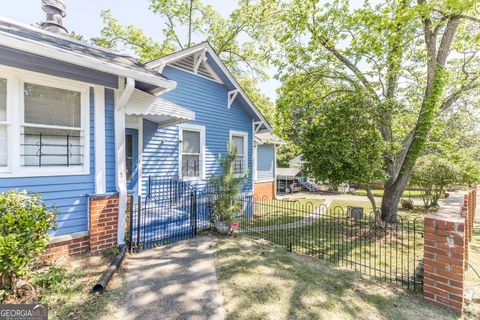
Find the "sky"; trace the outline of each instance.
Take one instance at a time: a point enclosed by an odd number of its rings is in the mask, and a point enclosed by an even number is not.
[[[111,9],[114,16],[123,24],[133,24],[143,29],[147,35],[157,40],[162,38],[161,31],[162,25],[160,19],[149,10],[149,0],[64,0],[67,10],[67,15],[64,20],[64,24],[68,30],[84,36],[88,39],[99,35],[103,25],[100,15],[101,10],[106,9]],[[41,0],[0,0],[2,10],[0,15],[4,17],[28,24],[32,24],[44,21],[46,16],[41,8]],[[204,0],[204,2],[213,5],[220,14],[227,16],[236,7],[236,0]],[[261,91],[275,102],[276,94],[276,90],[281,83],[273,79],[271,79],[261,84]],[[273,76],[275,72],[273,68],[269,73]]]

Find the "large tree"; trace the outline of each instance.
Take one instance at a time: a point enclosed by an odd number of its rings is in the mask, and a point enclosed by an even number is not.
[[[146,34],[142,29],[134,25],[125,25],[115,18],[109,9],[102,12],[104,26],[99,37],[93,39],[96,44],[105,47],[118,50],[127,50],[133,52],[141,61],[146,62],[178,50],[184,49],[203,41],[209,41],[219,56],[238,80],[250,98],[264,114],[267,118],[272,119],[274,108],[271,102],[258,88],[258,83],[269,77],[265,71],[268,65],[268,56],[263,53],[270,51],[261,43],[270,43],[262,40],[265,35],[259,31],[259,25],[270,22],[273,18],[268,15],[269,10],[262,6],[256,6],[250,5],[248,0],[242,0],[238,2],[238,6],[228,17],[224,17],[211,6],[200,0],[150,0],[150,10],[158,16],[159,23],[158,40],[154,39]]]
[[[334,99],[345,90],[368,95],[371,102],[371,112],[375,114],[376,127],[386,145],[383,157],[383,168],[385,172],[384,191],[381,207],[382,219],[389,222],[395,221],[399,200],[408,182],[417,159],[425,150],[432,128],[440,115],[448,111],[455,111],[459,102],[469,100],[469,107],[474,107],[478,102],[478,90],[480,86],[479,52],[480,48],[480,22],[476,0],[410,0],[366,1],[362,7],[354,7],[346,0],[337,0],[322,2],[316,0],[292,1],[278,1],[278,23],[264,27],[271,32],[280,48],[277,58],[281,78],[287,85],[281,89],[282,95],[301,97],[297,99],[282,99],[286,102],[278,106],[283,114],[282,119],[295,118],[299,110],[307,110],[312,107],[317,113],[325,105],[318,103],[310,103],[316,100]],[[287,125],[299,125],[294,121],[286,121],[284,129],[295,139],[295,128]],[[292,75],[301,85],[296,87],[287,84]],[[316,123],[304,122],[304,126],[312,126]],[[353,130],[357,120],[352,119]],[[305,160],[316,161],[314,156]],[[351,177],[355,178],[355,172],[351,170]]]

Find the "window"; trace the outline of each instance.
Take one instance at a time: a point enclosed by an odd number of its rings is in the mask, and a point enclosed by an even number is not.
[[[181,149],[180,160],[180,174],[182,178],[191,179],[199,179],[203,178],[203,169],[204,161],[203,156],[204,136],[205,128],[202,126],[185,125],[181,127],[180,134]]]
[[[235,161],[233,171],[234,169],[234,174],[239,175],[243,175],[247,173],[248,163],[248,156],[247,158],[248,150],[248,134],[245,132],[240,132],[230,131],[230,140],[233,145],[236,149],[237,153],[237,158]]]
[[[81,123],[81,92],[28,83],[24,83],[24,123],[22,127],[23,142],[22,147],[22,165],[26,167],[38,167],[57,166],[66,167],[83,165],[84,138]]]
[[[56,77],[0,65],[0,177],[48,176],[90,174],[90,160],[89,85],[81,82]]]
[[[6,168],[8,165],[8,132],[7,111],[7,79],[0,79],[0,168]]]

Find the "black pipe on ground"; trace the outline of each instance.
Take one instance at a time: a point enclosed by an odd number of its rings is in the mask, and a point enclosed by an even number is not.
[[[99,280],[94,286],[92,289],[92,293],[96,294],[98,295],[103,293],[112,277],[114,273],[118,271],[126,253],[126,247],[125,245],[120,248],[120,252],[115,258],[104,273]]]

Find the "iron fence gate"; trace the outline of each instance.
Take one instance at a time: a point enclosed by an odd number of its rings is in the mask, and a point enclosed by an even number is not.
[[[149,177],[145,192],[146,196],[140,196],[136,199],[130,198],[130,203],[129,207],[130,211],[128,243],[131,251],[139,251],[161,245],[196,236],[197,232],[203,229],[208,228],[210,220],[210,207],[208,198],[186,182],[176,179],[161,179]]]

